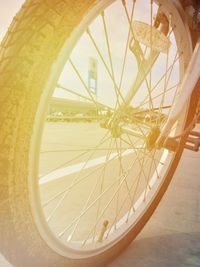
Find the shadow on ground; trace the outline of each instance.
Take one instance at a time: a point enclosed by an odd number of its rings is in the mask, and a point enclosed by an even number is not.
[[[192,233],[175,233],[162,236],[158,236],[149,238],[143,238],[136,240],[131,245],[123,254],[123,255],[116,259],[109,267],[166,267],[188,267],[192,266],[195,267],[200,266],[200,232],[196,232]]]

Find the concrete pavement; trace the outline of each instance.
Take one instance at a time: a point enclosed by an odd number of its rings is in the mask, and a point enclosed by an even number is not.
[[[181,161],[170,186],[158,208],[149,222],[138,237],[125,252],[118,257],[109,267],[193,267],[200,266],[200,153],[193,153],[189,151],[185,151],[182,157]]]
[[[142,232],[138,237],[123,254],[122,254],[108,267],[195,267],[200,266],[200,153],[185,151],[182,158],[173,180],[161,203],[151,219]],[[1,255],[0,260],[0,267],[12,267]]]

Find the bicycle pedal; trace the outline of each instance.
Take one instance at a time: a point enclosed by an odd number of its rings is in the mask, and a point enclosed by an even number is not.
[[[193,151],[198,152],[200,147],[200,132],[195,131],[191,131],[188,137],[184,147],[189,150]]]
[[[145,45],[153,50],[158,52],[167,53],[168,50],[171,45],[171,43],[168,37],[166,36],[160,31],[155,27],[140,21],[134,21],[132,25],[133,27],[134,36],[137,41],[142,44]]]

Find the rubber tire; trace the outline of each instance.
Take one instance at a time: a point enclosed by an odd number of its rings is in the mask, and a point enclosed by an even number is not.
[[[41,94],[52,65],[57,55],[65,41],[72,31],[81,20],[86,12],[93,6],[95,0],[80,1],[62,0],[28,0],[14,19],[9,31],[4,39],[0,52],[0,133],[0,242],[0,250],[5,257],[16,267],[28,267],[36,266],[40,267],[93,266],[105,266],[106,263],[117,256],[138,234],[151,216],[161,199],[169,184],[177,165],[183,150],[183,146],[181,146],[178,152],[170,170],[158,194],[147,211],[144,215],[139,223],[117,244],[109,250],[93,258],[86,259],[81,261],[67,259],[59,255],[49,248],[45,241],[40,236],[33,219],[29,200],[28,183],[26,178],[28,174],[29,150],[34,119]],[[191,105],[189,110],[188,121],[193,117],[196,106],[196,102]],[[191,101],[195,101],[196,97]]]

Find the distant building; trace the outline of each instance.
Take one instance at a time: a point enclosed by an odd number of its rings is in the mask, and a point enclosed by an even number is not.
[[[103,117],[109,113],[105,109],[105,107],[99,104],[98,109],[97,107],[94,103],[77,101],[75,100],[70,100],[62,98],[53,97],[50,103],[48,112],[47,117],[47,121],[52,122],[95,122],[99,121]]]
[[[89,58],[88,67],[88,87],[90,91],[91,91],[95,98],[96,99],[97,99],[98,93],[98,62],[95,58],[91,57]]]
[[[48,116],[49,115],[57,113],[61,113],[60,112],[64,115],[76,114],[80,113],[87,114],[91,114],[96,112],[96,107],[93,103],[70,100],[62,98],[52,97],[52,100],[51,100],[48,112]]]

